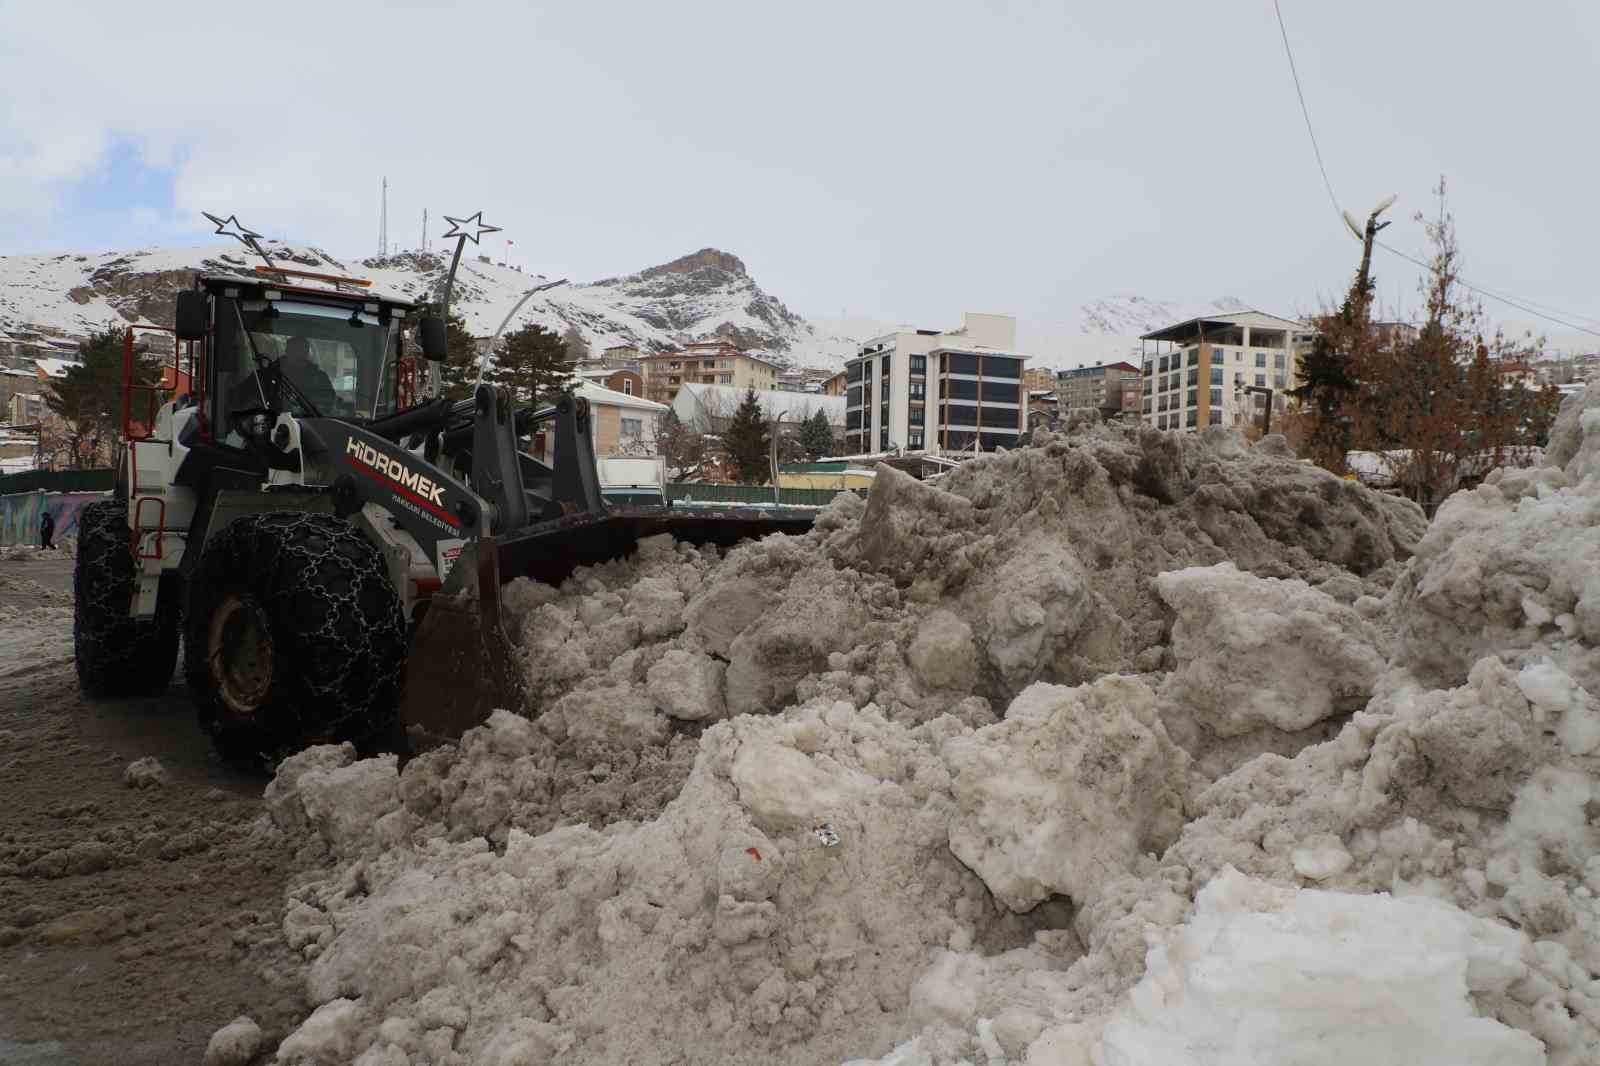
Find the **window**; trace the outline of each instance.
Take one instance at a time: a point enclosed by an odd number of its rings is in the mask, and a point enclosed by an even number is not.
[[[1164,374],[1169,370],[1169,357],[1166,356],[1162,356],[1159,361],[1159,371]]]
[[[926,385],[921,382],[912,382],[909,386],[909,395],[912,400],[919,400],[924,399]]]
[[[911,373],[925,373],[926,369],[926,357],[922,355],[913,355],[909,357],[909,369]]]
[[[1255,385],[1258,387],[1266,387],[1266,373],[1257,373],[1255,376]]]
[[[1286,368],[1286,355],[1282,352],[1276,352],[1274,355],[1274,365],[1275,369],[1282,370]]]
[[[1192,368],[1188,371],[1187,380],[1187,384],[1191,386],[1198,384],[1199,376],[1199,370],[1197,366]]]
[[[715,369],[715,365],[716,361],[712,359],[707,359],[702,361],[702,369]]]
[[[625,377],[622,380],[622,391],[624,395],[634,396],[633,383],[631,378]]]
[[[1213,358],[1220,361],[1226,359],[1226,349],[1218,346],[1213,346]]]
[[[719,383],[722,384],[731,384],[733,380],[733,375],[730,373],[726,373],[718,375]]]
[[[1019,392],[1018,385],[1012,382],[998,382],[985,380],[981,384],[981,400],[985,403],[1007,403],[1014,404],[1019,402]]]
[[[1197,420],[1198,414],[1197,410],[1192,409],[1187,412],[1185,419],[1185,426],[1189,428],[1193,428],[1197,426]]]
[[[620,418],[620,436],[623,441],[638,441],[642,436],[642,418]]]
[[[1267,365],[1266,362],[1267,353],[1259,351],[1255,353],[1255,365],[1259,368],[1263,368]]]
[[[1143,369],[1143,376],[1147,378],[1152,377],[1154,373],[1154,361],[1144,362]]]
[[[1273,384],[1274,388],[1281,390],[1285,388],[1285,375],[1281,373],[1275,373],[1273,376]]]
[[[668,369],[676,370],[681,368],[681,364],[680,361],[675,360],[668,363]]]
[[[1245,378],[1243,372],[1236,372],[1234,375],[1235,386],[1243,386]]]
[[[1150,397],[1145,397],[1143,401],[1143,413],[1147,415],[1152,413],[1152,401]]]
[[[982,374],[986,377],[1020,380],[1022,373],[1022,359],[992,356],[984,360]]]
[[[880,377],[886,378],[889,376],[891,364],[891,357],[888,355],[884,355],[881,360],[880,365]]]
[[[1187,393],[1186,405],[1191,408],[1196,407],[1198,403],[1198,389],[1190,389]]]
[[[911,431],[908,435],[908,447],[912,449],[921,449],[923,446],[923,434],[919,431]]]
[[[1222,401],[1222,388],[1211,388],[1209,391],[1209,402],[1212,408],[1216,409],[1221,407]]]
[[[1222,413],[1220,409],[1214,407],[1209,413],[1208,425],[1222,425]]]
[[[974,375],[978,374],[978,359],[975,355],[956,353],[952,353],[946,356],[948,371],[953,374]]]
[[[1224,381],[1224,370],[1222,366],[1218,365],[1212,365],[1210,372],[1210,383],[1214,385],[1222,385]]]

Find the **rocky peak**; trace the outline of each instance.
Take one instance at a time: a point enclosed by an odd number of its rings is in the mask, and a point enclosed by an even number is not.
[[[640,272],[638,277],[646,278],[669,274],[693,274],[708,271],[744,277],[748,276],[745,265],[737,256],[712,248],[705,248],[696,252],[683,256],[668,263],[648,268]]]

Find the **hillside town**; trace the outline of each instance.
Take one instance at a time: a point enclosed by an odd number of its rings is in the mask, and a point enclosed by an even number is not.
[[[1034,430],[1057,431],[1076,417],[1128,422],[1184,434],[1219,425],[1255,439],[1277,428],[1294,439],[1305,360],[1318,335],[1316,323],[1240,308],[1162,324],[1125,341],[1128,358],[1058,368],[1019,348],[1014,316],[966,312],[950,330],[906,329],[858,340],[841,367],[798,365],[767,349],[749,349],[715,336],[654,349],[627,342],[598,348],[573,332],[570,380],[596,409],[594,444],[600,457],[660,456],[658,432],[666,415],[703,440],[692,468],[668,467],[669,484],[738,484],[739,470],[722,459],[721,436],[748,393],[753,394],[768,436],[786,442],[777,478],[781,487],[815,486],[815,472],[801,468],[821,461],[840,474],[839,484],[864,482],[877,461],[930,458],[929,471],[981,454],[1025,445]],[[109,464],[114,443],[112,432],[78,434],[49,402],[55,384],[81,363],[84,333],[36,323],[13,322],[0,335],[0,468],[5,472],[102,469]],[[1494,364],[1502,388],[1561,396],[1580,391],[1600,373],[1600,350],[1588,353],[1521,351]],[[1355,477],[1393,489],[1395,480],[1382,464],[1357,454],[1350,465]],[[799,444],[800,427],[819,417],[829,430],[826,444]],[[1377,323],[1389,335],[1415,337],[1414,323]],[[475,352],[492,360],[491,336],[473,337]],[[1097,354],[1113,338],[1095,336]]]

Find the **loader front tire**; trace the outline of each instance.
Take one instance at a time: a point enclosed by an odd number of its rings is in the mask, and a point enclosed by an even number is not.
[[[178,647],[178,619],[172,595],[160,596],[155,616],[135,619],[129,616],[136,587],[136,574],[125,501],[110,500],[88,504],[80,510],[77,553],[74,565],[74,641],[75,663],[81,691],[91,697],[155,696],[166,689],[172,678]]]
[[[270,762],[314,743],[351,741],[364,749],[392,734],[407,649],[407,632],[400,605],[379,552],[348,523],[327,514],[288,512],[244,516],[217,533],[207,544],[193,580],[185,626],[185,670],[202,725],[223,755],[233,761]]]

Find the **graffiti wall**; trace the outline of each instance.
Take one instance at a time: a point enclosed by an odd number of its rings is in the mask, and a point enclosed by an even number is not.
[[[55,518],[54,538],[58,541],[65,537],[78,535],[77,521],[80,510],[89,503],[106,498],[108,494],[99,492],[79,492],[49,493],[41,491],[0,496],[0,547],[38,544],[40,520],[44,511],[48,510]]]

